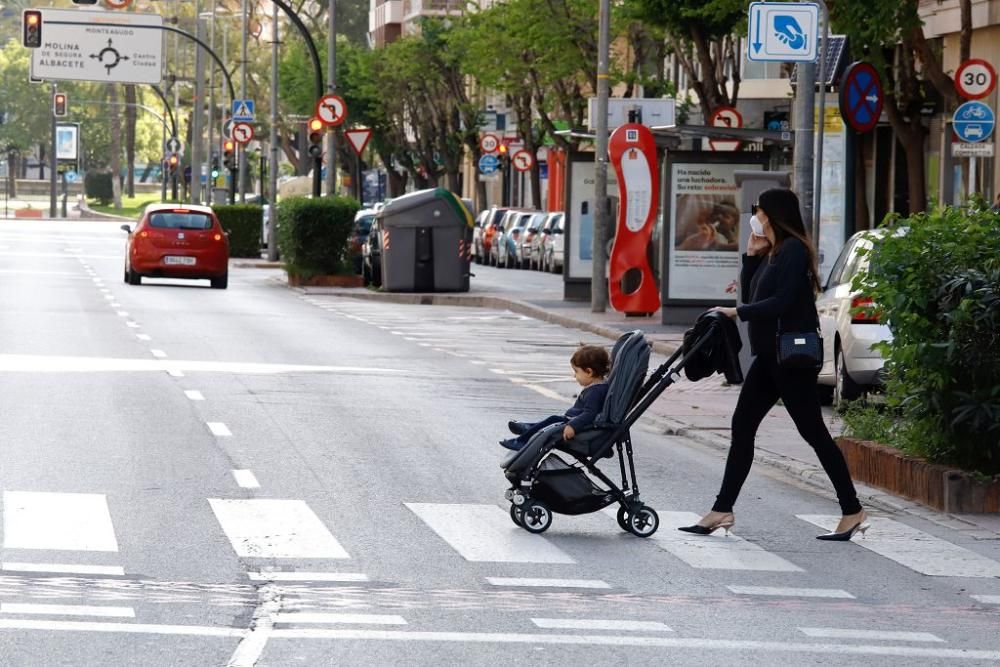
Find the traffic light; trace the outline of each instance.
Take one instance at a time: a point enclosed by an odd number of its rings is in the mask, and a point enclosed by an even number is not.
[[[308,135],[309,143],[308,152],[311,157],[316,158],[321,157],[323,150],[322,144],[323,138],[324,123],[318,118],[314,117],[308,121],[309,137]]]
[[[219,156],[213,153],[211,164],[211,178],[213,182],[219,177],[220,171]]]
[[[233,170],[236,168],[235,161],[235,142],[231,139],[223,139],[223,161],[226,169]]]
[[[24,10],[22,14],[23,26],[23,46],[27,48],[39,48],[42,44],[41,32],[42,28],[42,12],[38,10]]]
[[[179,164],[179,159],[177,154],[171,154],[167,159],[167,165],[170,170],[174,171],[178,168]]]
[[[53,114],[57,117],[65,117],[68,112],[67,108],[68,104],[67,94],[63,93],[55,93],[53,96]]]
[[[500,158],[502,159],[508,157],[508,152],[509,148],[506,143],[500,143],[497,149]]]

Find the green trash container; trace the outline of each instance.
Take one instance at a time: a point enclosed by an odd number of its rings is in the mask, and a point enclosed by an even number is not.
[[[473,224],[472,214],[457,196],[443,187],[413,192],[392,200],[377,215],[383,234],[381,265],[383,289],[387,291],[419,292],[468,291],[470,286],[471,248]]]

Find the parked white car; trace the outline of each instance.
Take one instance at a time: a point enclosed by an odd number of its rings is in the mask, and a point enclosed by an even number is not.
[[[872,348],[877,343],[891,340],[891,333],[887,325],[879,321],[877,313],[858,311],[871,305],[871,299],[852,288],[853,277],[867,269],[868,258],[858,253],[862,249],[869,249],[886,235],[886,229],[859,231],[847,241],[833,267],[823,291],[816,301],[824,343],[824,364],[818,378],[822,399],[835,405],[858,398],[868,391],[882,383],[883,361],[880,352]]]
[[[547,222],[548,230],[543,243],[541,266],[541,270],[554,273],[563,271],[564,262],[564,230],[565,218],[563,212],[551,212]]]

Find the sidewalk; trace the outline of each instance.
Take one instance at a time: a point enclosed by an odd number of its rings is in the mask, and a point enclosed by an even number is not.
[[[655,355],[667,357],[678,348],[687,327],[662,325],[659,312],[652,317],[628,317],[609,308],[605,313],[593,313],[589,303],[562,301],[562,276],[523,271],[505,270],[474,265],[472,287],[468,293],[436,293],[432,294],[386,293],[364,288],[334,288],[314,287],[296,288],[306,293],[390,302],[431,305],[454,305],[505,309],[544,321],[590,332],[613,340],[625,332],[640,328],[652,343]],[[739,387],[726,385],[720,375],[695,383],[682,379],[665,391],[646,413],[666,434],[681,436],[722,451],[729,449],[730,421],[739,393]],[[777,469],[817,489],[826,497],[833,498],[832,488],[813,451],[801,438],[787,413],[778,406],[766,417],[758,432],[756,461]],[[858,491],[864,504],[887,511],[913,514],[978,539],[1000,539],[1000,515],[962,515],[944,514],[878,489],[858,484]],[[824,408],[824,418],[832,434],[839,435],[842,430],[841,420],[831,408]],[[666,359],[654,357],[654,363],[662,363]]]

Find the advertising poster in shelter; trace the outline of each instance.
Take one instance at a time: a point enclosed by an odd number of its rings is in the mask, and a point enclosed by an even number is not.
[[[56,155],[58,160],[75,161],[79,159],[79,124],[59,123],[56,129]]]
[[[740,264],[739,247],[740,211],[738,205],[739,190],[735,180],[735,171],[762,170],[764,165],[752,161],[753,156],[747,156],[747,163],[734,163],[679,161],[670,164],[669,178],[670,208],[667,262],[667,299],[676,302],[702,302],[714,304],[724,304],[735,301]]]
[[[821,281],[825,281],[831,270],[846,239],[846,143],[847,139],[846,128],[836,103],[827,104],[824,125],[823,177],[820,198],[819,256],[818,258]],[[807,226],[811,229],[811,221],[806,221]],[[818,120],[818,109],[813,117]]]

